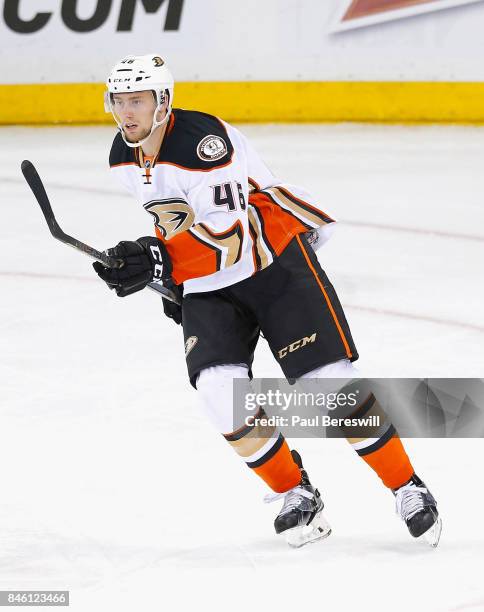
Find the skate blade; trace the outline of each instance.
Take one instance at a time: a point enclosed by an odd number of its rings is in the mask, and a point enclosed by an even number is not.
[[[435,523],[421,536],[427,544],[434,548],[438,545],[442,529],[442,521],[439,516]]]
[[[318,513],[310,524],[292,528],[284,532],[285,537],[288,545],[294,548],[300,548],[306,544],[315,542],[321,539],[328,537],[331,533],[331,528],[321,512]]]

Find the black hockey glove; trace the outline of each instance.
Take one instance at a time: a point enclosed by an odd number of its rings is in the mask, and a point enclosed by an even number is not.
[[[182,323],[182,309],[181,305],[182,301],[183,297],[183,285],[177,286],[171,279],[164,282],[164,286],[172,291],[178,299],[181,304],[179,305],[164,298],[162,299],[163,303],[164,314],[169,318],[170,318],[178,325]]]
[[[147,284],[154,280],[162,280],[164,284],[171,281],[171,275],[172,267],[169,256],[163,243],[155,237],[140,237],[137,241],[123,241],[113,248],[105,250],[108,256],[123,260],[123,265],[119,268],[108,268],[98,261],[92,265],[100,278],[106,282],[110,289],[114,289],[119,297],[124,297],[141,290],[145,288]]]

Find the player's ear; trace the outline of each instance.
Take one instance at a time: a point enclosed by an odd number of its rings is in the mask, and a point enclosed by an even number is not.
[[[162,120],[165,116],[167,112],[168,101],[165,98],[165,100],[160,107],[160,109],[157,113],[156,118],[157,122],[161,122]]]
[[[166,112],[168,108],[170,100],[170,95],[169,93],[166,89],[165,91],[161,93],[161,99],[162,101],[160,107],[161,110]]]

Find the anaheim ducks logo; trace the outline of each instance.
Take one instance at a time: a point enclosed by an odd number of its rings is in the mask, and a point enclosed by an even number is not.
[[[161,57],[157,56],[155,56],[154,58],[153,56],[153,60],[155,67],[160,67],[164,65],[164,61]]]
[[[182,200],[169,199],[171,200],[156,200],[148,202],[144,206],[145,210],[151,214],[154,218],[154,222],[160,231],[165,240],[169,240],[179,233],[188,229],[193,225],[195,217],[194,212],[186,202]]]

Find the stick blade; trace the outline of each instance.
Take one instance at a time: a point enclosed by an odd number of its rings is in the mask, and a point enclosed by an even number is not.
[[[21,163],[21,170],[24,177],[31,188],[34,192],[34,187],[40,183],[41,184],[40,178],[32,162],[28,160],[23,160]]]
[[[46,192],[39,175],[33,164],[28,160],[23,160],[21,164],[21,170],[24,177],[43,210],[45,205],[47,205],[47,209],[50,210],[50,206]]]
[[[23,160],[21,163],[21,169],[24,174],[26,170],[31,167],[34,168],[33,163],[28,160]]]
[[[21,170],[23,175],[38,203],[42,211],[52,234],[57,238],[61,238],[64,234],[58,225],[51,207],[50,202],[41,179],[37,171],[32,162],[28,160],[24,160],[21,164]]]

